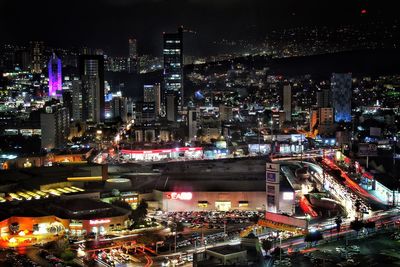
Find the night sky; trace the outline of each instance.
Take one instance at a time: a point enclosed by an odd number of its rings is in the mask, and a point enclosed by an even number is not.
[[[0,22],[2,26],[0,43],[11,43],[15,42],[23,44],[31,40],[44,40],[47,44],[60,47],[85,46],[102,48],[114,55],[125,55],[127,51],[127,38],[131,36],[136,37],[139,43],[139,53],[161,54],[161,37],[163,31],[174,31],[179,24],[197,32],[191,37],[197,45],[196,50],[206,50],[207,44],[217,39],[225,38],[234,39],[258,39],[264,37],[268,29],[307,25],[334,25],[358,22],[362,19],[361,10],[366,9],[368,19],[391,19],[396,17],[398,11],[393,6],[395,1],[375,0],[342,0],[338,1],[326,0],[174,0],[57,0],[50,1],[44,0],[26,1],[16,0],[0,0]]]

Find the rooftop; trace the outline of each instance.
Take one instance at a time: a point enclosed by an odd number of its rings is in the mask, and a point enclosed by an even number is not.
[[[223,255],[228,255],[237,253],[242,252],[247,250],[240,247],[242,246],[238,245],[235,246],[231,245],[225,245],[217,247],[209,248],[206,250],[209,251]]]

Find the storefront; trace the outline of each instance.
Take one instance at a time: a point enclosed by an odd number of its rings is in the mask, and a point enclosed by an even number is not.
[[[171,160],[178,159],[201,159],[203,156],[203,148],[199,147],[179,147],[181,148],[166,149],[144,150],[128,150],[124,149],[120,151],[121,155],[125,160],[136,161],[159,161],[173,159]]]
[[[162,192],[155,189],[154,194],[155,199],[159,202],[162,210],[170,212],[177,211],[197,211],[216,210],[220,211],[239,210],[261,210],[265,209],[266,198],[266,194],[264,190],[257,192]]]
[[[61,236],[68,230],[69,220],[62,219],[55,216],[31,217],[20,217],[14,216],[0,222],[0,232],[1,238],[0,243],[0,247],[8,247],[25,246],[49,242],[57,239]]]

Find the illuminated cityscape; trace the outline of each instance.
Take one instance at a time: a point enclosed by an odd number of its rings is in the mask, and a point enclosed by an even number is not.
[[[170,266],[397,266],[399,262],[400,241],[400,70],[400,37],[398,12],[394,4],[376,0],[327,3],[321,1],[205,0],[201,1],[101,0],[92,3],[72,0],[49,3],[38,1],[19,2],[6,0],[0,3],[3,30],[0,47],[0,267],[5,266]]]

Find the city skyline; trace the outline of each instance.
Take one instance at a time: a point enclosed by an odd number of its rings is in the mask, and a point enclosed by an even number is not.
[[[2,34],[0,52],[0,266],[100,266],[190,267],[195,266],[381,266],[395,266],[399,263],[400,239],[400,40],[399,21],[394,7],[376,0],[305,1],[285,0],[160,0],[16,1],[0,0]]]
[[[37,40],[44,41],[52,46],[67,47],[73,46],[77,47],[86,45],[90,47],[103,48],[121,56],[126,54],[126,40],[131,37],[138,39],[138,49],[140,54],[149,54],[160,55],[162,49],[160,42],[163,32],[170,32],[182,25],[193,33],[187,34],[191,45],[191,53],[204,53],[207,49],[208,44],[220,39],[263,39],[269,30],[304,26],[339,25],[357,23],[373,20],[392,20],[396,18],[396,12],[387,3],[383,4],[378,1],[337,1],[333,4],[314,0],[299,4],[295,1],[287,0],[279,4],[273,1],[228,1],[224,0],[218,1],[143,1],[139,0],[133,1],[96,1],[95,3],[74,1],[60,2],[57,9],[48,1],[31,2],[25,3],[27,8],[19,10],[15,1],[8,1],[2,0],[0,4],[0,8],[16,11],[18,16],[9,17],[13,12],[6,13],[0,18],[0,22],[6,26],[3,41],[11,42],[24,43],[28,40]],[[32,23],[37,26],[31,30],[20,35],[26,25]],[[39,30],[40,25],[46,25],[46,31]]]

